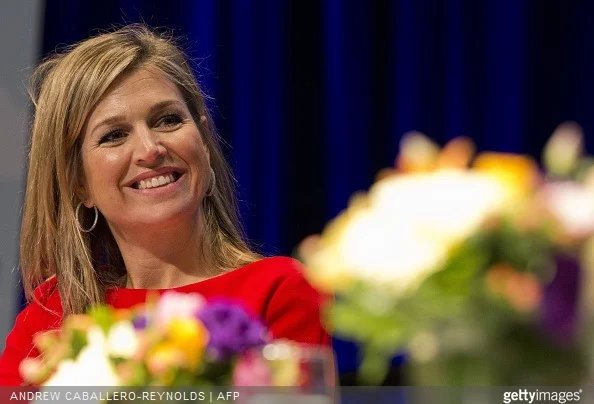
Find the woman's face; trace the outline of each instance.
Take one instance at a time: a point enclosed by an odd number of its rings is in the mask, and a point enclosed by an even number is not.
[[[124,231],[128,229],[154,231],[156,226],[169,224],[176,219],[189,219],[199,214],[201,202],[210,181],[209,154],[196,123],[193,119],[176,85],[159,73],[148,69],[139,69],[115,82],[92,111],[83,129],[82,156],[84,177],[82,193],[85,206],[90,207],[96,205],[113,230]]]

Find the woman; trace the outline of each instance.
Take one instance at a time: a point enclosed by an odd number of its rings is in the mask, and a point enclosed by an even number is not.
[[[203,95],[182,52],[169,39],[156,35],[142,25],[134,25],[89,39],[42,63],[34,73],[32,95],[35,111],[20,249],[24,289],[31,302],[19,315],[0,359],[0,384],[21,384],[17,366],[23,358],[39,355],[31,343],[35,333],[59,327],[64,315],[84,312],[92,305],[106,303],[118,308],[129,307],[144,301],[149,290],[196,292],[206,297],[225,296],[240,299],[269,325],[274,336],[306,343],[329,344],[329,338],[320,325],[319,310],[323,299],[303,278],[297,261],[282,257],[264,259],[251,251],[243,240],[238,219],[232,177],[219,146],[213,122],[206,108]]]

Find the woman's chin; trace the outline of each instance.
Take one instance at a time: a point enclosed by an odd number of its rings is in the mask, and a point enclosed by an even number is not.
[[[156,207],[148,211],[137,214],[137,219],[133,220],[123,220],[119,226],[114,226],[125,232],[134,232],[136,235],[139,232],[153,232],[170,227],[181,228],[192,223],[197,223],[201,210],[199,206],[187,206],[185,207],[177,207],[177,209],[160,209]]]

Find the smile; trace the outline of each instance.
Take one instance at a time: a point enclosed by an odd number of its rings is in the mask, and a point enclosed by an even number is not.
[[[178,180],[181,175],[175,172],[173,172],[164,175],[160,175],[150,178],[136,182],[132,186],[132,188],[141,190],[148,189],[163,187]]]

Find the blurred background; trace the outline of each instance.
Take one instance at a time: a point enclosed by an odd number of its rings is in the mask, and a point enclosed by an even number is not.
[[[473,138],[479,149],[525,153],[537,156],[556,125],[572,119],[585,129],[587,147],[592,151],[594,127],[594,26],[590,22],[594,14],[594,3],[585,1],[449,0],[404,0],[382,1],[356,0],[251,0],[108,0],[83,2],[77,0],[3,1],[0,7],[0,115],[2,122],[0,157],[0,274],[0,339],[2,344],[22,303],[18,274],[18,232],[26,171],[25,160],[30,110],[24,85],[31,68],[45,55],[111,27],[141,21],[159,29],[172,29],[196,64],[196,75],[210,98],[215,120],[238,180],[242,214],[248,236],[258,250],[267,255],[290,255],[304,237],[321,231],[325,223],[346,207],[350,194],[369,187],[379,169],[393,165],[401,135],[412,130],[419,130],[441,143],[461,134]],[[335,341],[339,367],[346,381],[356,365],[356,349],[345,341]]]

